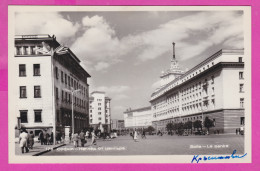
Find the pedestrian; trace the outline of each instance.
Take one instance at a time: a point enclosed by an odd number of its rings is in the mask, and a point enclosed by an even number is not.
[[[73,139],[75,149],[77,146],[78,148],[78,142],[79,136],[77,132],[73,134]]]
[[[95,134],[94,129],[91,133],[92,139],[91,145],[94,145],[92,144],[96,145],[96,138],[97,138]]]
[[[21,132],[21,133],[19,137],[19,142],[22,153],[24,153],[24,147],[25,149],[27,154],[29,152],[28,145],[28,141],[29,137],[27,132],[24,128]]]
[[[71,144],[71,140],[72,136],[71,132],[69,132],[69,141]]]
[[[81,142],[81,147],[84,147],[85,141],[85,134],[83,130],[82,129],[79,135],[79,138]]]
[[[54,141],[53,136],[53,132],[51,132],[50,139],[50,143],[52,146],[53,143],[53,139]]]
[[[89,138],[90,134],[88,130],[86,131],[86,135],[85,135],[87,139]]]
[[[43,135],[43,144],[46,145],[47,145],[47,130],[44,130],[43,133],[42,137]]]
[[[61,134],[58,130],[57,133],[56,138],[57,144],[61,143]]]
[[[137,142],[138,136],[137,131],[135,130],[133,135],[134,137],[134,141]]]
[[[31,149],[33,149],[34,141],[34,137],[35,137],[32,130],[31,132],[30,130],[30,134],[28,136],[29,143],[28,147]]]
[[[42,130],[39,134],[39,136],[38,140],[40,140],[42,146],[44,144],[43,140],[44,142],[43,137],[43,132]]]
[[[46,133],[46,142],[47,140],[46,144],[49,145],[50,145],[50,137],[49,133]]]
[[[145,130],[143,130],[142,135],[142,139],[145,138],[146,140]]]

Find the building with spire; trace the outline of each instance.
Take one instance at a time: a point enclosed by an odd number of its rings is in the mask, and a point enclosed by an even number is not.
[[[161,79],[161,87],[163,87],[169,83],[170,82],[184,74],[184,72],[179,66],[178,62],[175,57],[175,44],[174,42],[172,43],[173,47],[173,56],[171,60],[170,69],[168,69],[164,71],[163,70],[160,77]]]
[[[173,42],[173,56],[171,60],[171,65],[169,69],[162,73],[161,78],[161,87],[156,90],[151,96],[151,108],[153,117],[152,122],[153,126],[158,130],[165,132],[167,123],[175,123],[192,121],[193,122],[197,120],[204,121],[206,117],[212,120],[215,126],[209,130],[213,132],[228,133],[235,133],[237,129],[244,125],[245,121],[244,104],[245,100],[244,85],[244,64],[243,60],[244,56],[244,49],[228,50],[221,50],[212,55],[185,73],[179,67],[175,55],[175,45]]]

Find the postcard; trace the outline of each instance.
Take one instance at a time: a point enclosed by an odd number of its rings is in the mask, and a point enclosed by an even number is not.
[[[251,122],[251,8],[247,6],[17,6],[8,6],[8,132],[9,163],[15,163],[252,163]]]

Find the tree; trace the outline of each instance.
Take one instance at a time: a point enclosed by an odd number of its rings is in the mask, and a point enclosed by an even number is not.
[[[166,126],[166,130],[170,132],[174,129],[174,127],[173,123],[168,123]]]
[[[151,126],[150,125],[147,129],[148,132],[150,133],[154,131],[156,131],[154,130],[156,129]]]
[[[194,128],[200,129],[199,128],[203,129],[202,128],[202,122],[200,120],[196,120],[196,122],[195,120],[193,124]]]
[[[179,136],[180,135],[182,135],[184,130],[183,131],[184,127],[184,124],[181,122],[177,124],[177,128]]]
[[[212,120],[207,117],[206,117],[204,121],[204,125],[208,130],[209,132],[209,128],[213,127],[214,125],[214,124],[213,120]]]
[[[192,122],[193,121],[189,121],[184,124],[184,129],[186,129],[191,130],[192,133]]]

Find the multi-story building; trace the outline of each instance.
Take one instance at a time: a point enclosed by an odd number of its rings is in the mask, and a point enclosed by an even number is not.
[[[124,113],[124,116],[125,128],[144,128],[152,125],[152,119],[151,106],[147,107],[146,107],[135,109],[130,109],[132,108],[127,109]]]
[[[97,129],[100,129],[102,133],[103,132],[105,131],[108,132],[111,130],[111,110],[110,106],[111,98],[105,96],[105,92],[99,91],[94,91],[93,93],[92,91],[89,101],[89,109],[90,117],[89,122],[91,126]]]
[[[9,98],[12,105],[10,108],[11,114],[15,114],[21,126],[34,132],[37,136],[41,130],[46,128],[48,132],[55,130],[63,133],[66,126],[71,127],[72,123],[72,104],[74,108],[74,113],[75,131],[77,131],[88,126],[88,114],[89,86],[87,80],[90,76],[86,70],[80,65],[80,61],[69,48],[61,46],[56,40],[55,36],[45,35],[24,35],[20,36],[15,36],[14,44],[15,48],[14,57],[8,60],[12,66],[9,73],[9,87],[10,85]],[[73,101],[71,90],[78,90],[73,96]]]
[[[153,122],[153,126],[158,130],[165,131],[167,123],[183,122],[199,120],[204,121],[205,117],[213,120],[214,126],[210,131],[219,131],[222,133],[233,133],[244,124],[245,119],[244,112],[244,104],[245,100],[244,91],[244,50],[220,50],[185,73],[183,72],[180,74],[174,54],[172,60],[172,65],[176,65],[175,67],[171,66],[172,73],[176,76],[169,82],[162,81],[162,86],[153,93],[150,100],[152,108]],[[177,72],[173,71],[177,68]],[[165,78],[163,74],[162,79]]]

